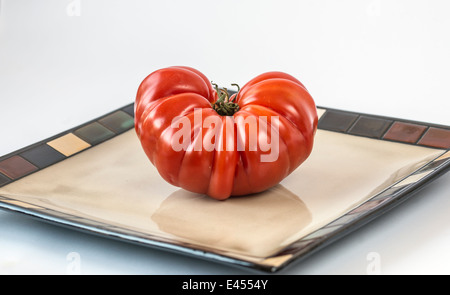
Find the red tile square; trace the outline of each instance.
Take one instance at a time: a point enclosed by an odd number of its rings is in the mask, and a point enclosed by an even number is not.
[[[19,156],[13,156],[0,162],[0,172],[12,179],[15,179],[21,177],[34,171],[38,169],[38,168],[23,158]]]
[[[422,135],[426,129],[426,126],[409,123],[399,122],[394,122],[390,129],[386,133],[383,138],[385,139],[404,142],[411,143],[416,143]]]
[[[431,127],[430,127],[423,137],[422,137],[418,143],[418,144],[423,145],[439,148],[442,148],[446,149],[450,148],[450,130],[446,129]]]

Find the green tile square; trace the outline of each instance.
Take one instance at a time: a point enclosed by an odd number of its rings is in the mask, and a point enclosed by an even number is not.
[[[124,108],[122,110],[131,116],[134,117],[134,104],[135,103],[131,104]]]
[[[99,120],[97,121],[100,123],[104,126],[118,134],[128,130],[134,127],[134,118],[128,114],[122,111],[118,111],[106,116]]]
[[[94,145],[102,142],[114,136],[116,134],[110,130],[97,122],[93,122],[80,128],[73,132],[73,133],[79,137],[92,145]]]

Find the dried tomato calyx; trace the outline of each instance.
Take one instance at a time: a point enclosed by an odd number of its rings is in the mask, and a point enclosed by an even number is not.
[[[218,84],[213,84],[218,94],[218,98],[217,101],[211,104],[212,107],[219,115],[224,116],[231,116],[239,110],[239,106],[238,104],[234,102],[237,96],[237,94],[233,96],[231,100],[230,99],[229,94],[227,88],[223,88],[219,89],[217,85]],[[237,86],[239,93],[240,87],[236,84],[232,84],[230,85]]]

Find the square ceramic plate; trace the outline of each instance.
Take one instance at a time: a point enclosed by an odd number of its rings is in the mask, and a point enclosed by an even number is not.
[[[0,207],[33,216],[43,220],[107,237],[266,272],[275,272],[313,253],[368,222],[412,195],[416,191],[450,169],[450,127],[318,107],[319,125],[312,154],[305,163],[275,187],[260,194],[218,201],[174,187],[164,181],[147,159],[134,132],[133,103],[89,122],[0,158]]]

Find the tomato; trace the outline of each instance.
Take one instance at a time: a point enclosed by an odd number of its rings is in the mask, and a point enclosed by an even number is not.
[[[173,185],[193,192],[205,194],[215,199],[223,200],[233,196],[245,195],[263,191],[277,184],[292,172],[309,157],[312,150],[318,120],[315,103],[309,92],[301,82],[289,74],[278,72],[264,73],[252,79],[234,94],[230,96],[226,89],[220,89],[211,83],[206,76],[197,70],[189,67],[176,66],[157,70],[146,77],[139,86],[135,103],[135,128],[144,151],[163,179]]]

